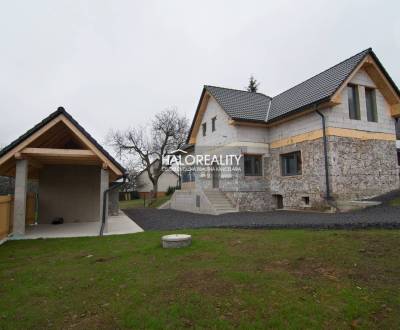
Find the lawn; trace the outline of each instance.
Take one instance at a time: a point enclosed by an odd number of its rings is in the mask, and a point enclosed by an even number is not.
[[[155,201],[151,202],[151,199],[145,199],[147,200],[141,199],[137,199],[126,201],[120,201],[119,204],[120,209],[125,209],[134,208],[145,207],[156,208],[160,206],[169,200],[171,196],[164,196],[156,199]]]
[[[390,206],[400,206],[400,197],[399,197],[392,199],[389,203]]]
[[[0,247],[0,329],[52,328],[100,329],[129,328],[173,329],[184,328],[217,328],[332,329],[358,328],[363,329],[395,329],[400,327],[400,230],[332,231],[292,230],[260,230],[206,229],[185,231],[193,235],[194,241],[192,247],[176,250],[165,250],[160,247],[161,232],[147,232],[138,234],[106,237],[56,239],[29,241],[9,241]]]

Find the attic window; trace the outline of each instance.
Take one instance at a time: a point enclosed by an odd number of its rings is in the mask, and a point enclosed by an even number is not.
[[[206,130],[207,128],[206,123],[203,123],[202,126],[202,135],[205,136],[206,136]]]
[[[370,122],[378,122],[377,111],[376,100],[376,96],[375,89],[371,88],[365,88],[366,110],[367,108],[367,120]]]
[[[216,117],[214,117],[211,119],[212,123],[212,131],[213,133],[216,129]]]
[[[358,93],[358,89],[356,85],[348,85],[347,89],[348,93],[349,118],[351,119],[358,120],[362,119],[360,117],[360,110]]]

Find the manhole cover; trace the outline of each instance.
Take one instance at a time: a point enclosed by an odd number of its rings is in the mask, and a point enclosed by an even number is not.
[[[163,248],[179,248],[189,246],[191,243],[192,239],[191,235],[183,234],[173,234],[171,235],[166,235],[162,237],[162,244]]]

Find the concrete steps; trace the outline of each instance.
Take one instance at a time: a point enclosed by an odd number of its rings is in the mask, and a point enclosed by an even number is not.
[[[218,214],[229,213],[233,212],[237,212],[237,210],[232,204],[228,198],[226,197],[224,193],[218,190],[207,190],[209,191],[204,191],[204,193],[207,198],[212,205],[217,215]]]

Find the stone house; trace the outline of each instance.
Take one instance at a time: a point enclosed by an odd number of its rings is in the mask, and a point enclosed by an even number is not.
[[[262,94],[211,86],[204,86],[191,127],[185,156],[202,154],[221,155],[234,153],[242,156],[239,165],[241,172],[226,173],[215,171],[203,176],[197,172],[187,178],[183,177],[182,190],[175,193],[171,201],[171,207],[196,212],[218,213],[242,210],[260,211],[281,208],[322,208],[334,206],[340,201],[364,199],[394,190],[399,188],[399,166],[396,145],[400,149],[400,145],[396,138],[396,126],[400,116],[400,91],[384,68],[372,49],[367,49],[291,88],[274,97]],[[212,167],[221,168],[217,162]]]

